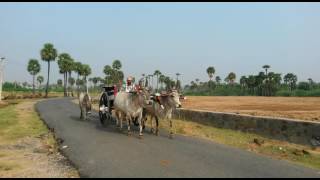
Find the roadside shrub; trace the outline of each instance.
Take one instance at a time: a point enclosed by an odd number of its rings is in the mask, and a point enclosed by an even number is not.
[[[302,90],[306,90],[306,91],[311,89],[311,85],[307,82],[299,82],[298,87],[298,89]]]
[[[292,96],[293,93],[287,90],[283,90],[276,92],[276,96],[279,96],[288,97]]]
[[[308,92],[308,96],[316,97],[320,97],[320,89],[316,89],[318,90],[313,90]]]

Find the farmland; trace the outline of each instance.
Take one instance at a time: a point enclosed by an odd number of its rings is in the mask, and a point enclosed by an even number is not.
[[[264,116],[279,117],[297,119],[315,121],[320,121],[320,97],[264,97],[242,96],[188,96],[186,100],[183,101],[183,107],[189,109],[205,110],[212,111],[225,112],[229,112],[241,114],[247,114],[257,116]]]

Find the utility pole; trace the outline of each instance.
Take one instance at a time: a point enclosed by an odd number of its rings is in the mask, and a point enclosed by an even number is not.
[[[5,57],[1,57],[0,60],[0,103],[2,100],[2,90],[3,78],[4,74],[3,76],[4,72],[3,74],[4,68],[4,63]]]

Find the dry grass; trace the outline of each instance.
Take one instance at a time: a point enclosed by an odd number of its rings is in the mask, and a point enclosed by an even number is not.
[[[66,159],[58,153],[58,146],[51,133],[47,129],[43,122],[39,118],[34,109],[35,100],[19,100],[19,104],[12,104],[0,109],[0,177],[69,177],[79,177],[78,172],[68,164]]]
[[[207,110],[212,111],[226,112],[230,112],[242,114],[246,114],[259,116],[263,116],[280,117],[305,120],[320,121],[320,97],[270,97],[232,96],[188,96],[187,99],[182,102],[183,107],[189,109]]]
[[[239,131],[218,128],[208,125],[204,125],[194,122],[187,121],[183,120],[173,119],[173,125],[175,133],[177,134],[196,137],[203,138],[217,143],[239,148],[259,154],[271,157],[277,159],[287,160],[287,161],[313,168],[320,169],[320,150],[308,146],[304,146],[277,140],[270,139],[251,133],[246,133]],[[160,123],[160,128],[164,129],[169,130],[169,122],[162,120]],[[258,139],[260,142],[264,140],[264,143],[260,145],[254,143],[254,139]],[[147,121],[146,126],[150,128],[150,121]],[[165,132],[159,132],[162,134]]]

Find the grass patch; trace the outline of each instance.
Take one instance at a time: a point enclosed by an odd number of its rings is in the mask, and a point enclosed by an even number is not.
[[[252,133],[247,133],[239,131],[219,128],[214,127],[209,124],[205,125],[199,124],[199,123],[182,120],[175,119],[173,122],[174,132],[177,134],[198,137],[210,140],[220,144],[223,144],[235,147],[274,158],[285,160],[302,165],[313,168],[320,169],[320,156],[319,152],[314,150],[310,147],[266,138],[256,134]],[[167,121],[160,120],[160,128],[164,129],[169,130],[169,122]],[[254,139],[258,139],[263,144],[258,144],[254,142]],[[150,127],[150,120],[147,120],[146,126]]]
[[[20,168],[20,166],[19,165],[15,163],[1,162],[0,163],[0,171],[7,171],[14,170]]]
[[[0,108],[0,139],[4,141],[14,141],[27,136],[35,137],[43,134],[48,133],[48,131],[46,127],[42,121],[40,119],[37,114],[33,109],[33,105],[32,108],[23,107],[26,105],[22,104],[18,104],[14,105],[10,105],[4,108]]]

